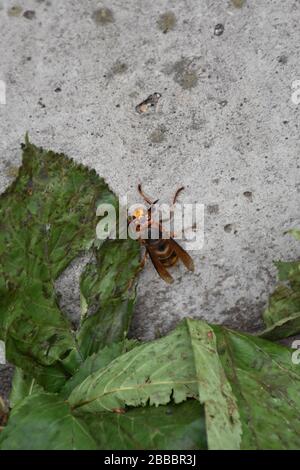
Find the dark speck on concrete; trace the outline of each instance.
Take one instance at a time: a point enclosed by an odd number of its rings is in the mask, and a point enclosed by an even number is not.
[[[225,107],[228,103],[228,101],[226,100],[221,100],[223,101],[219,101],[219,104],[221,107]]]
[[[92,17],[97,24],[104,25],[115,22],[114,21],[114,18],[113,13],[110,9],[103,7],[104,8],[100,8],[94,11]]]
[[[252,199],[253,195],[251,191],[246,191],[242,194],[249,200],[252,201]]]
[[[62,91],[60,87],[57,87],[54,91],[57,93]]]
[[[214,29],[214,35],[217,36],[221,36],[223,34],[224,30],[224,25],[220,23],[216,25]]]
[[[157,22],[159,29],[165,34],[169,31],[174,29],[174,28],[176,24],[176,18],[173,12],[166,12],[160,16]]]
[[[232,224],[227,224],[224,226],[224,230],[226,233],[230,233],[232,230]]]
[[[38,103],[41,107],[42,108],[46,108],[46,106],[43,102],[41,97],[38,102]]]
[[[218,204],[212,204],[214,205],[209,205],[207,206],[207,210],[208,214],[218,214],[219,212],[219,208]]]
[[[36,14],[34,10],[26,10],[23,14],[23,16],[27,19],[31,20],[35,18],[36,16]]]
[[[278,62],[283,65],[287,64],[288,60],[288,57],[285,55],[280,55],[282,56],[278,57]]]

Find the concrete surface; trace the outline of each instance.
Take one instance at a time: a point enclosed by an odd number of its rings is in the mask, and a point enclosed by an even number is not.
[[[300,78],[300,2],[296,0],[246,0],[134,1],[108,0],[103,3],[91,0],[2,1],[0,13],[0,79],[5,80],[7,90],[6,105],[0,105],[0,188],[2,192],[12,180],[21,157],[20,144],[27,129],[34,143],[62,152],[97,170],[117,194],[127,194],[130,202],[138,202],[136,187],[141,180],[147,192],[167,201],[180,185],[187,186],[180,201],[205,203],[205,243],[201,252],[193,252],[197,272],[191,275],[181,267],[173,270],[177,280],[171,287],[163,283],[149,263],[140,278],[139,295],[132,333],[143,339],[149,339],[164,333],[184,316],[193,316],[251,331],[260,327],[261,314],[276,278],[272,260],[296,258],[300,247],[283,232],[299,223],[299,105],[292,102],[292,82]],[[78,277],[82,263],[74,262],[60,283],[64,308],[70,313],[79,306]],[[154,91],[162,94],[156,112],[139,116],[134,107]],[[216,24],[224,25],[224,34],[214,35]]]

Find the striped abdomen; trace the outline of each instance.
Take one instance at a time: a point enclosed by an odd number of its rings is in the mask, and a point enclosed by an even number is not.
[[[146,246],[148,246],[151,251],[155,252],[156,255],[164,266],[171,266],[175,264],[177,262],[178,256],[172,245],[168,239],[160,239],[154,240],[149,238],[146,242]]]

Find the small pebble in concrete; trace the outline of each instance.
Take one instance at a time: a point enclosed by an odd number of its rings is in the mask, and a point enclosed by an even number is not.
[[[224,25],[220,23],[216,25],[214,29],[214,35],[217,36],[221,36],[223,34],[224,30]]]
[[[110,9],[103,7],[104,8],[100,8],[94,11],[92,17],[97,24],[105,25],[114,22],[114,18],[113,13]]]
[[[221,107],[225,107],[228,103],[228,101],[226,100],[221,100],[223,101],[219,101],[219,104]]]
[[[25,17],[27,19],[31,20],[35,18],[36,14],[34,10],[27,10],[23,13],[23,17]]]
[[[160,93],[156,92],[147,97],[147,98],[135,107],[136,111],[140,114],[148,113],[151,110],[155,110],[156,107],[158,102],[162,95]]]
[[[176,18],[173,12],[166,12],[160,16],[157,22],[159,29],[165,34],[171,30],[173,30],[176,24]]]

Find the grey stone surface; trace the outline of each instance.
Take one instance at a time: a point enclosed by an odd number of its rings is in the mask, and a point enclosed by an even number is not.
[[[92,0],[2,1],[0,13],[0,80],[6,80],[7,104],[0,106],[0,191],[4,190],[12,180],[21,157],[20,144],[27,129],[33,143],[62,152],[95,169],[119,195],[127,194],[130,202],[138,202],[137,183],[142,181],[147,192],[167,202],[178,187],[184,185],[186,190],[181,197],[181,202],[200,202],[205,204],[205,243],[201,252],[192,252],[197,270],[191,275],[181,267],[174,269],[175,283],[169,286],[160,280],[149,262],[140,278],[137,304],[132,333],[145,340],[166,332],[185,316],[197,317],[251,331],[259,327],[262,310],[276,279],[273,260],[293,258],[299,254],[299,246],[283,232],[299,223],[299,106],[292,102],[292,82],[300,78],[299,22],[300,2],[296,1],[267,0],[263,2],[248,0],[132,1],[108,0],[102,3]],[[78,309],[78,275],[82,265],[74,263],[61,284],[62,302],[68,312]],[[162,94],[156,112],[140,115],[134,107],[154,91]],[[218,23],[224,25],[223,34],[217,27]]]

